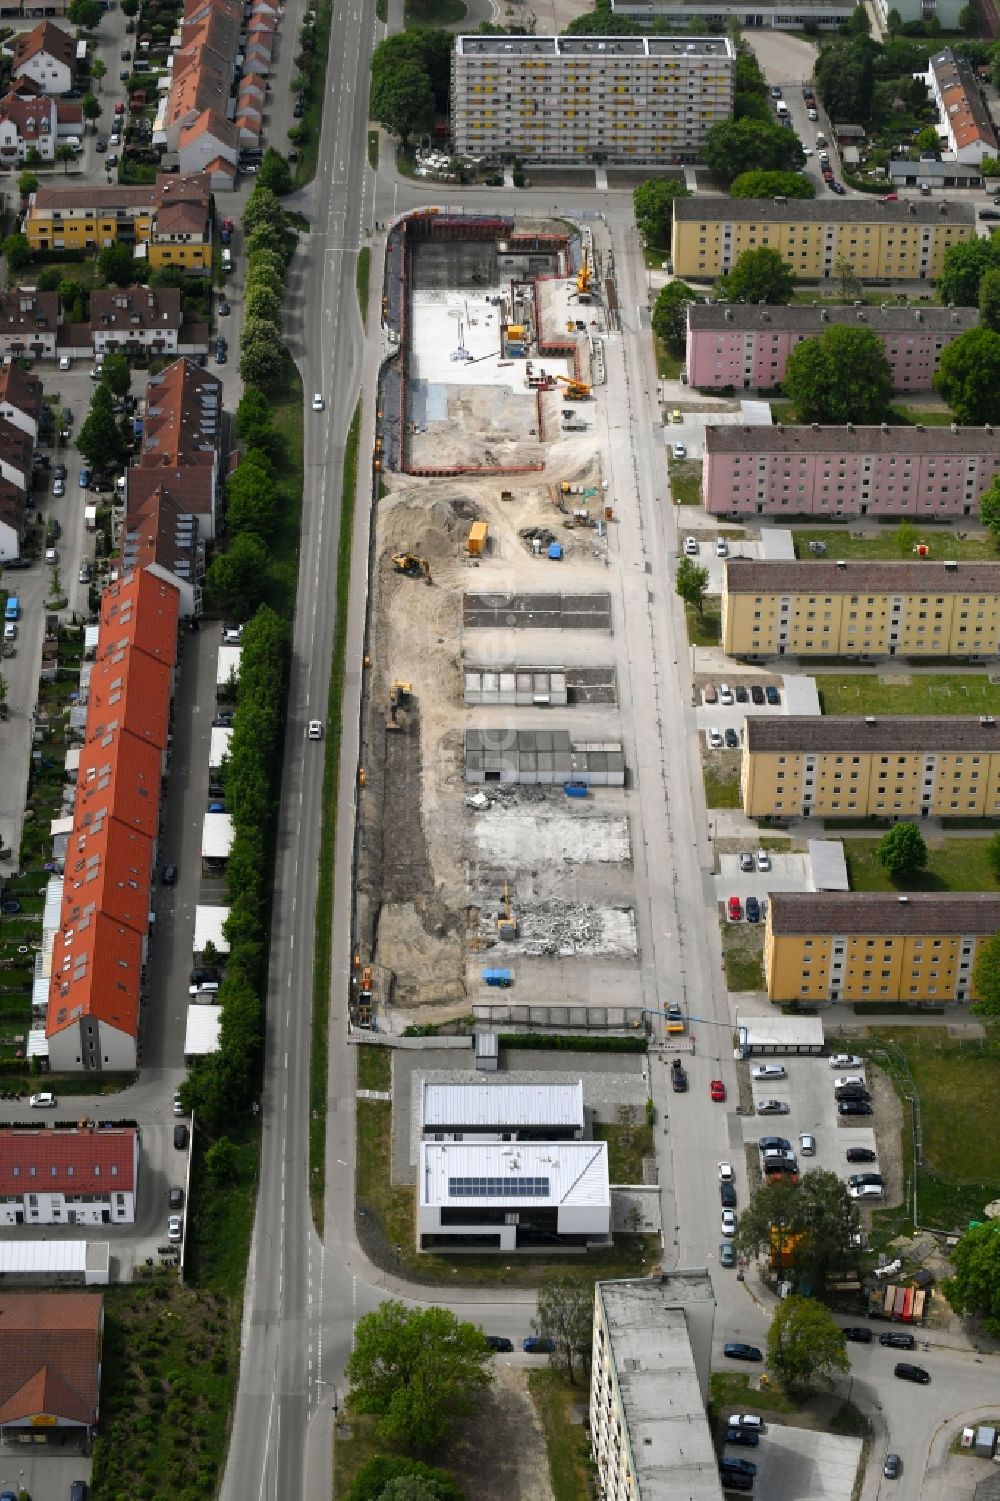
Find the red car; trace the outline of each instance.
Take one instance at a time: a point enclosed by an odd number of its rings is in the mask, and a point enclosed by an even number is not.
[[[739,898],[735,896],[731,896],[728,900],[728,916],[730,921],[738,921],[742,920],[743,913],[741,903]]]
[[[890,203],[898,201],[898,194],[893,192],[881,197],[879,201],[883,203]]]
[[[122,102],[117,102],[114,108],[114,114],[119,117],[124,115],[125,111],[125,104]]]
[[[713,1079],[710,1083],[710,1092],[712,1101],[717,1102],[724,1102],[726,1099],[726,1089],[723,1081],[719,1079]]]

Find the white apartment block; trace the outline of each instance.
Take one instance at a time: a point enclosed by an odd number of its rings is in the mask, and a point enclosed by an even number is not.
[[[709,128],[732,115],[735,53],[729,37],[527,36],[458,36],[452,59],[452,141],[455,154],[530,162],[679,163],[698,160]]]

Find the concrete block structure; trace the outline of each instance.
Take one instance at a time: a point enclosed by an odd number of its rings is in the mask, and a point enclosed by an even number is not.
[[[513,1082],[495,1077],[467,1082],[426,1078],[421,1085],[421,1128],[425,1140],[474,1140],[478,1141],[531,1140],[552,1141],[582,1139],[585,1123],[582,1082]]]
[[[750,658],[789,655],[807,657],[987,657],[1000,653],[1000,563],[915,562],[780,561],[729,559],[724,567],[722,595],[722,646],[727,655]]]
[[[835,520],[869,515],[934,520],[978,516],[980,497],[1000,471],[1000,443],[994,427],[856,427],[850,423],[845,427],[774,427],[710,426],[705,429],[702,487],[705,506],[711,514],[739,518],[757,515],[800,515]]]
[[[764,965],[769,999],[776,1003],[799,1002],[965,1002],[977,999],[972,975],[980,947],[1000,929],[1000,896],[987,893],[792,893],[775,891],[769,899],[765,930]]]
[[[742,805],[747,816],[780,820],[799,818],[996,818],[1000,812],[1000,725],[994,717],[938,716],[858,717],[750,716],[746,719],[741,774]]]
[[[976,207],[943,199],[885,202],[869,197],[822,197],[814,200],[738,199],[700,195],[674,203],[672,258],[675,275],[697,281],[712,280],[727,273],[745,250],[770,246],[791,266],[797,280],[814,281],[831,277],[836,261],[846,258],[861,279],[886,278],[896,282],[935,279],[941,272],[945,250],[976,235]]]
[[[465,737],[466,782],[480,784],[492,782],[526,785],[562,785],[570,781],[593,786],[623,786],[626,777],[622,742],[573,742],[568,731],[498,729],[467,729]]]
[[[606,1501],[672,1501],[680,1495],[693,1501],[722,1501],[717,1458],[705,1410],[716,1305],[711,1281],[706,1269],[679,1269],[655,1278],[596,1282],[591,1373],[590,1421],[599,1495]]]
[[[789,355],[800,342],[821,337],[829,327],[868,327],[879,339],[891,367],[893,386],[897,392],[931,391],[943,348],[980,323],[976,308],[889,307],[758,306],[715,302],[688,306],[686,369],[688,386],[700,389],[773,390],[784,380]]]
[[[456,154],[533,162],[602,162],[663,163],[697,161],[709,128],[732,115],[735,56],[732,42],[726,36],[486,36],[458,36],[452,58],[452,143]]]

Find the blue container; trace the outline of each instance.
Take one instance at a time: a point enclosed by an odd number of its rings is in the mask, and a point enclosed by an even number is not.
[[[551,542],[548,548],[548,558],[551,560],[561,560],[563,553],[562,546],[557,542]]]
[[[585,798],[588,794],[588,789],[586,784],[581,782],[568,782],[563,785],[564,794],[568,797],[575,798]]]
[[[509,988],[513,982],[512,972],[507,969],[491,968],[483,970],[482,975],[483,980],[487,986],[502,988]]]

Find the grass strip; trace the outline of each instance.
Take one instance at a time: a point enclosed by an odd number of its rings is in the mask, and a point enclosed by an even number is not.
[[[363,327],[367,330],[367,316],[369,296],[369,287],[371,260],[371,251],[369,247],[364,247],[359,251],[356,266],[356,285]]]
[[[574,1409],[581,1408],[587,1400],[586,1388],[571,1385],[561,1371],[551,1369],[532,1371],[528,1377],[528,1388],[545,1437],[553,1501],[588,1501],[591,1494],[589,1454],[587,1432],[583,1422],[574,1422],[571,1415]]]
[[[315,49],[308,56],[303,74],[306,80],[304,95],[305,108],[297,135],[299,159],[295,166],[294,187],[299,188],[312,180],[316,172],[332,21],[332,0],[319,0],[316,10],[315,29]]]
[[[367,146],[369,165],[373,171],[377,171],[379,162],[379,134],[377,130],[369,130],[367,133]],[[385,19],[383,16],[379,19]]]
[[[340,752],[342,737],[348,601],[360,431],[361,405],[358,401],[345,444],[342,479],[342,494],[336,577],[333,643],[328,693],[322,809],[322,822],[317,889],[314,949],[313,1021],[310,1073],[309,1180],[313,1221],[318,1233],[322,1232],[325,1183],[325,1142],[329,1040],[329,1002],[331,977],[334,868]]]

